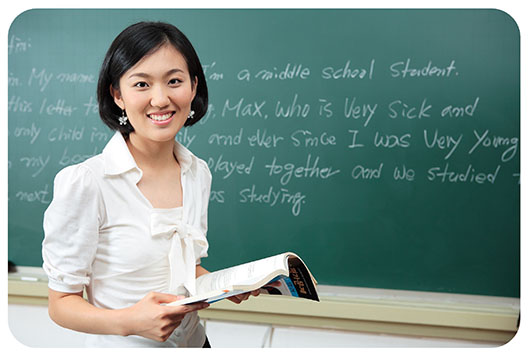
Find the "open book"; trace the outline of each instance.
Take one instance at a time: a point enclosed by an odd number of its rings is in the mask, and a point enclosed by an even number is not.
[[[276,295],[284,295],[309,299],[319,301],[318,295],[316,291],[316,282],[301,258],[290,252],[280,254],[206,274],[199,277],[196,282],[197,294],[193,296],[167,304],[175,306],[203,301],[211,303],[236,295],[260,289],[260,293]],[[280,286],[266,286],[275,281],[281,282]]]

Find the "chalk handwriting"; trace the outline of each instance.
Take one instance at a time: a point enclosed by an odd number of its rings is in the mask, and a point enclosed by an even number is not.
[[[403,164],[401,168],[396,166],[394,170],[393,176],[394,180],[405,180],[410,182],[414,181],[415,177],[415,172],[412,168],[408,168],[404,165]]]
[[[431,116],[428,112],[433,106],[427,104],[427,99],[425,98],[421,103],[420,107],[411,106],[401,100],[396,100],[391,102],[388,106],[389,112],[388,116],[393,119],[400,117],[400,118],[413,119],[418,119],[427,118]]]
[[[12,95],[9,99],[8,106],[8,112],[25,113],[30,113],[33,111],[32,106],[32,102],[26,100],[19,96]]]
[[[9,72],[8,75],[8,86],[11,87],[17,87],[22,86],[22,83],[20,78],[16,76],[11,72]]]
[[[366,167],[362,165],[357,165],[353,167],[351,175],[353,179],[360,179],[367,180],[380,179],[382,174],[382,170],[384,165],[384,163],[380,163],[378,167],[374,168]]]
[[[253,155],[248,163],[244,163],[237,161],[231,161],[225,160],[222,153],[217,159],[210,157],[207,162],[208,166],[213,173],[219,173],[224,174],[223,179],[229,178],[233,173],[250,175],[254,164],[255,157]]]
[[[27,52],[32,46],[31,42],[31,38],[23,39],[20,38],[14,35],[13,35],[9,38],[8,49],[8,55],[14,54],[23,53]]]
[[[356,142],[358,132],[360,131],[356,130],[348,130],[349,133],[352,134],[352,141],[350,145],[348,145],[348,148],[352,149],[355,148],[360,148],[364,147],[364,145]]]
[[[494,148],[494,149],[506,147],[504,151],[501,156],[501,162],[507,162],[513,159],[517,153],[518,149],[519,141],[519,137],[511,137],[493,136],[489,136],[489,130],[485,130],[485,131],[481,133],[474,129],[473,131],[476,141],[473,146],[468,152],[468,154],[472,154],[479,146],[485,148]]]
[[[306,196],[300,192],[294,193],[285,188],[281,188],[277,190],[271,186],[268,189],[265,193],[258,193],[256,190],[256,185],[254,184],[249,188],[242,189],[239,194],[240,196],[239,203],[256,203],[267,204],[271,207],[284,204],[291,205],[291,212],[294,216],[298,216],[301,211],[301,207],[306,201]]]
[[[241,144],[243,133],[243,128],[239,128],[239,133],[234,134],[236,135],[228,134],[223,134],[217,133],[211,134],[209,138],[208,139],[208,143],[223,146],[236,146],[240,144]]]
[[[36,169],[36,171],[31,175],[33,178],[40,174],[42,171],[48,164],[50,160],[50,156],[49,155],[44,157],[40,155],[41,156],[35,157],[37,156],[29,156],[21,157],[19,160],[23,166],[24,165],[27,168]]]
[[[396,147],[408,148],[410,146],[410,142],[411,134],[407,133],[400,136],[392,134],[381,134],[377,131],[374,137],[374,143],[375,147],[382,147],[390,149]]]
[[[375,59],[372,59],[367,67],[351,67],[351,60],[348,60],[343,67],[337,68],[330,66],[323,68],[322,71],[321,77],[326,80],[331,79],[337,80],[340,79],[365,79],[372,80],[373,78],[375,67]]]
[[[105,142],[109,140],[110,136],[108,131],[101,131],[97,128],[96,127],[92,127],[92,129],[90,133],[90,137],[89,139],[91,143],[98,142]]]
[[[295,94],[290,104],[286,106],[282,106],[281,100],[277,102],[275,110],[275,116],[278,117],[288,118],[297,117],[301,117],[306,118],[310,111],[310,105],[306,103],[304,104],[298,104],[298,94]]]
[[[257,72],[258,73],[254,76],[258,79],[267,80],[277,79],[278,80],[283,80],[299,78],[303,80],[307,79],[310,74],[310,68],[305,67],[301,64],[294,64],[288,63],[285,67],[279,70],[275,67],[272,69],[263,69]]]
[[[473,166],[470,163],[465,171],[457,171],[449,170],[450,166],[447,162],[444,167],[433,167],[428,170],[427,180],[433,182],[437,181],[443,183],[447,182],[452,183],[470,183],[483,184],[487,182],[494,184],[500,169],[500,165],[497,165],[495,171],[489,173],[485,172],[477,172]]]
[[[85,127],[78,128],[80,127],[67,128],[62,126],[60,127],[56,127],[51,129],[48,135],[48,141],[52,142],[73,141],[78,141],[82,140],[84,135]]]
[[[71,117],[78,108],[71,105],[67,104],[65,99],[58,99],[54,102],[50,103],[48,102],[48,98],[44,98],[40,106],[39,114],[51,116],[55,115],[60,116]]]
[[[467,116],[472,117],[474,114],[476,109],[479,102],[480,97],[477,97],[473,103],[462,107],[462,106],[449,105],[442,109],[441,114],[442,117],[460,117]]]
[[[362,118],[364,121],[363,127],[367,127],[372,118],[377,110],[378,104],[367,104],[363,103],[362,105],[356,104],[357,100],[357,97],[350,98],[348,96],[345,100],[345,106],[344,113],[346,118],[352,118],[356,120]]]
[[[295,130],[290,136],[291,141],[293,146],[297,147],[301,146],[306,147],[335,146],[337,144],[335,136],[325,132],[320,133],[315,136],[312,131],[306,130]]]
[[[189,148],[195,139],[196,138],[196,134],[192,134],[189,129],[185,128],[180,130],[176,137],[176,141],[178,142],[187,148]]]
[[[20,201],[27,202],[31,203],[36,202],[44,204],[49,204],[51,201],[51,194],[49,190],[49,184],[45,184],[42,190],[24,191],[17,191],[15,198]]]
[[[35,81],[39,87],[41,92],[43,92],[47,87],[51,80],[53,76],[53,73],[48,73],[47,74],[46,69],[42,69],[39,73],[36,68],[32,68],[31,73],[28,80],[28,86],[30,86],[30,88]]]
[[[433,77],[450,77],[459,75],[457,71],[456,72],[455,60],[451,60],[451,61],[448,65],[440,67],[434,65],[430,59],[426,65],[418,68],[411,68],[411,59],[408,57],[406,61],[402,61],[396,62],[390,65],[391,77],[396,78],[410,78]]]
[[[89,99],[90,100],[82,105],[86,108],[84,115],[87,116],[90,114],[99,114],[99,106],[96,99],[92,96],[90,96]]]
[[[64,148],[63,153],[60,160],[59,161],[59,165],[63,167],[66,166],[80,163],[84,161],[89,158],[98,154],[98,148],[99,147],[95,146],[92,153],[82,153],[74,154],[70,155],[67,147]]]
[[[280,175],[280,183],[285,186],[291,181],[292,177],[299,179],[300,178],[307,178],[328,179],[341,172],[339,169],[335,169],[330,166],[323,167],[319,166],[320,158],[318,156],[312,161],[312,154],[308,154],[305,165],[296,165],[293,163],[289,163],[281,164],[277,162],[277,157],[273,157],[272,162],[264,166],[268,170],[269,176]]]
[[[230,100],[226,99],[222,112],[223,117],[229,112],[234,112],[236,118],[241,117],[250,116],[252,117],[257,116],[262,117],[266,119],[268,117],[267,114],[263,113],[262,110],[266,103],[266,101],[246,103],[244,98],[240,98],[237,104],[231,105]]]
[[[39,136],[42,128],[37,126],[34,122],[32,122],[30,127],[26,127],[20,126],[15,127],[13,135],[18,138],[21,137],[28,137],[29,139],[30,144],[33,144]]]
[[[329,100],[323,98],[319,98],[319,116],[327,118],[329,118],[333,116],[333,112],[331,108],[332,104],[332,103],[328,101]]]
[[[223,190],[211,190],[209,199],[210,201],[214,201],[220,203],[225,203],[225,191]]]
[[[438,148],[442,150],[449,150],[444,158],[445,160],[449,159],[458,147],[462,140],[463,134],[461,134],[456,138],[452,136],[448,135],[439,135],[438,130],[436,128],[431,140],[429,137],[428,131],[424,129],[424,139],[426,147],[430,149],[434,148]]]
[[[224,78],[224,74],[222,73],[213,71],[214,67],[216,66],[216,62],[214,61],[210,64],[204,64],[202,65],[205,76],[208,80],[217,81],[223,80]]]
[[[276,67],[256,70],[258,71],[253,75],[249,69],[244,69],[239,71],[236,78],[240,81],[251,81],[252,79],[256,79],[264,81],[275,80],[280,80],[280,81],[297,79],[304,80],[308,78],[311,74],[311,70],[307,67],[301,64],[296,64],[288,63],[283,67]]]
[[[55,74],[44,69],[39,70],[33,67],[30,74],[28,81],[28,86],[32,86],[35,82],[39,87],[40,91],[43,92],[48,86],[53,79],[60,83],[90,84],[96,84],[96,78],[93,74],[77,73],[62,72]]]
[[[61,72],[63,73],[58,73],[56,77],[57,81],[61,83],[86,83],[95,84],[96,82],[96,78],[93,74],[77,73],[69,73]]]
[[[263,147],[267,149],[272,148],[278,147],[280,142],[284,140],[284,137],[275,134],[275,133],[271,134],[267,132],[267,129],[261,130],[262,129],[257,129],[255,134],[248,137],[248,142],[251,147]]]

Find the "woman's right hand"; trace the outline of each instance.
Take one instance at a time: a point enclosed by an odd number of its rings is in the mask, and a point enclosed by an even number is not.
[[[166,306],[160,304],[169,303],[184,298],[183,296],[179,296],[168,294],[155,292],[151,292],[136,304],[128,308],[124,309],[124,335],[139,335],[157,341],[162,342],[167,340],[173,332],[181,323],[185,315],[191,312],[203,309],[210,305],[206,303],[199,303],[176,306]]]

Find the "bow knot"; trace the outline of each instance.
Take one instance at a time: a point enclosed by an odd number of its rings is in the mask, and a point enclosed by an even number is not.
[[[196,259],[206,252],[208,245],[205,235],[197,228],[178,219],[169,213],[151,213],[151,233],[152,237],[166,237],[170,239],[171,243],[168,255],[170,270],[170,277],[169,292],[174,293],[182,283],[191,295],[196,295],[195,279],[196,273]]]

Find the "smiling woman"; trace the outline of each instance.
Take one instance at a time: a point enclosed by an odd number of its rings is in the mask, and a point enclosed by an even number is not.
[[[60,326],[96,335],[88,335],[87,346],[107,347],[209,347],[208,342],[196,312],[208,306],[204,303],[181,306],[161,306],[195,293],[195,278],[209,272],[200,265],[200,258],[207,256],[207,215],[211,184],[211,174],[206,163],[176,141],[175,137],[182,127],[193,125],[205,115],[208,102],[207,87],[201,64],[190,42],[179,30],[170,24],[149,22],[132,25],[123,31],[110,46],[101,68],[97,91],[100,115],[103,122],[116,132],[101,154],[65,168],[55,178],[53,199],[44,216],[43,267],[49,278],[49,315]],[[250,293],[228,298],[237,303],[247,299]],[[83,289],[88,293],[88,302],[83,299]]]
[[[97,91],[101,118],[111,129],[120,131],[127,134],[135,129],[129,125],[120,125],[118,120],[122,113],[122,108],[115,103],[115,97],[114,93],[109,94],[109,89],[115,92],[121,89],[122,80],[137,79],[131,83],[140,89],[147,88],[147,82],[143,81],[150,72],[144,72],[136,66],[144,64],[149,57],[163,47],[168,48],[173,48],[180,60],[166,64],[170,67],[166,74],[178,74],[191,84],[196,84],[195,96],[191,104],[191,109],[194,113],[193,117],[185,122],[185,126],[191,126],[201,119],[206,112],[208,105],[208,92],[206,82],[200,61],[192,45],[184,34],[172,25],[161,23],[138,23],[127,28],[118,35],[110,47],[104,60],[100,73]],[[189,77],[182,77],[187,72]],[[174,73],[173,70],[180,70]],[[170,50],[164,54],[169,54]]]
[[[177,133],[192,116],[191,104],[196,95],[197,85],[197,77],[189,74],[185,58],[172,46],[167,44],[145,57],[123,75],[119,82],[119,88],[110,87],[111,93],[117,106],[126,112],[129,122],[133,126],[135,133],[130,135],[131,142],[138,137],[159,141],[172,141]]]

